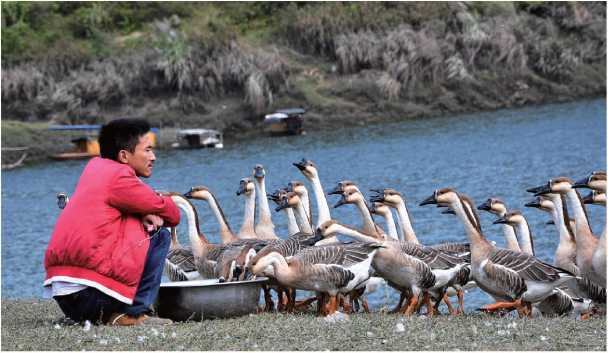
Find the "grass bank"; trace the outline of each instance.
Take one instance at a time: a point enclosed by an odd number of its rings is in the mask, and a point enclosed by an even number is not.
[[[596,318],[585,321],[577,321],[568,318],[534,319],[499,318],[478,314],[471,314],[465,317],[437,317],[430,319],[424,317],[404,318],[399,315],[379,313],[351,315],[347,321],[331,323],[310,313],[293,315],[277,314],[259,314],[240,318],[175,324],[166,326],[121,328],[102,326],[93,326],[88,330],[81,326],[61,326],[52,322],[62,316],[56,304],[49,300],[8,300],[2,299],[2,350],[234,350],[262,350],[266,351],[289,350],[331,350],[350,351],[411,350],[580,350],[606,351],[606,318]]]

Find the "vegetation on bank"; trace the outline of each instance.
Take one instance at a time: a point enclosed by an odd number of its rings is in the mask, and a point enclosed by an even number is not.
[[[369,314],[352,314],[347,321],[330,322],[311,313],[293,314],[279,314],[267,313],[231,319],[211,320],[152,327],[68,326],[53,323],[63,315],[53,300],[40,301],[10,300],[2,299],[2,350],[129,350],[250,351],[304,350],[309,351],[360,351],[419,350],[432,351],[455,350],[482,350],[548,351],[553,350],[606,351],[606,325],[605,316],[579,321],[569,318],[552,318],[520,319],[512,317],[499,318],[477,313],[458,317],[441,316],[432,318],[420,317],[405,318],[401,315],[376,312]]]
[[[220,128],[229,137],[260,126],[264,114],[276,108],[300,105],[309,109],[309,129],[380,119],[482,110],[603,95],[606,87],[606,6],[604,2],[334,2],[278,3],[256,2],[241,3],[167,2],[2,2],[2,120],[63,123],[102,123],[118,116],[144,116],[157,126]]]

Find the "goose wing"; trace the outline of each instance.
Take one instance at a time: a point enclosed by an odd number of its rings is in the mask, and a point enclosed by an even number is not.
[[[518,274],[518,272],[504,265],[495,263],[491,260],[486,260],[481,267],[485,275],[499,291],[506,294],[512,298],[519,298],[527,289],[527,287],[524,278]]]
[[[339,288],[347,286],[349,282],[355,278],[355,274],[351,271],[339,265],[329,264],[313,264],[309,269],[308,273],[311,277],[316,279],[327,283],[331,283],[335,288]]]
[[[304,249],[294,256],[288,259],[288,262],[296,260],[303,264],[333,264],[348,267],[366,260],[373,251],[382,245],[378,243],[369,243],[357,242],[355,243],[330,245],[315,247],[311,247]]]
[[[452,254],[429,247],[406,241],[400,241],[399,243],[401,251],[411,256],[413,256],[421,260],[427,264],[433,269],[444,269],[451,268],[461,263],[465,262],[464,259],[460,258],[454,254]]]
[[[441,243],[439,244],[429,245],[428,247],[448,253],[461,257],[470,262],[470,243]]]
[[[167,261],[186,272],[196,271],[196,266],[194,262],[194,258],[191,248],[175,248],[170,250],[167,254]]]
[[[587,277],[583,277],[577,280],[577,285],[579,290],[583,293],[590,299],[591,299],[595,302],[600,303],[606,303],[606,288],[604,288],[591,281]]]
[[[490,254],[489,259],[493,264],[499,265],[515,272],[524,279],[545,282],[553,282],[566,275],[573,277],[575,277],[575,275],[563,269],[553,266],[542,261],[533,256],[524,253],[512,251],[507,249],[494,249],[494,251]]]

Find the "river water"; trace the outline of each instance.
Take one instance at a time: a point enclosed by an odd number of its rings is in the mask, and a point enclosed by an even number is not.
[[[400,191],[406,198],[415,231],[421,242],[429,244],[444,241],[467,241],[463,228],[455,216],[441,215],[435,207],[417,205],[435,189],[449,186],[470,196],[478,204],[490,197],[501,197],[510,208],[522,209],[533,231],[536,254],[540,258],[551,263],[559,239],[554,226],[546,225],[549,215],[535,209],[524,208],[524,204],[533,198],[524,189],[546,182],[549,178],[563,175],[578,180],[594,170],[606,168],[606,100],[600,99],[463,115],[439,117],[315,132],[300,137],[262,137],[236,142],[227,141],[223,150],[158,151],[154,175],[146,181],[157,189],[185,192],[193,185],[205,185],[215,193],[233,229],[238,231],[243,215],[244,201],[235,195],[241,178],[249,176],[257,162],[265,166],[267,190],[271,192],[293,180],[306,180],[292,164],[304,157],[316,162],[325,191],[332,189],[339,180],[354,180],[365,194],[371,188],[390,187]],[[2,172],[2,218],[1,229],[2,298],[29,298],[42,296],[43,256],[59,211],[56,205],[56,193],[62,191],[73,192],[86,160],[49,163]],[[212,240],[218,240],[218,225],[206,204],[196,202],[203,232]],[[504,244],[500,226],[491,224],[495,216],[483,212],[480,216],[485,235],[500,246]],[[354,205],[332,209],[332,217],[343,223],[357,226],[361,223]],[[373,309],[382,305],[393,306],[399,296],[391,289],[381,289],[369,296]],[[593,231],[600,232],[606,223],[604,207],[588,206]],[[492,301],[481,290],[473,290],[464,298],[468,310]],[[277,213],[272,216],[278,233],[284,236],[288,230],[283,215]],[[179,234],[182,243],[187,243],[186,228],[180,225]],[[338,201],[338,196],[327,197],[330,205]]]

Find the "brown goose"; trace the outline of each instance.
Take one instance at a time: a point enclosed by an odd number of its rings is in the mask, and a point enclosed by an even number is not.
[[[550,180],[547,184],[541,187],[530,189],[527,191],[535,191],[535,196],[551,193],[563,194],[566,198],[569,210],[575,220],[574,234],[576,239],[577,249],[576,263],[582,274],[596,284],[605,288],[606,284],[606,268],[599,266],[593,266],[593,256],[595,252],[600,244],[599,240],[593,233],[590,226],[585,208],[577,191],[573,186],[574,183],[567,177],[560,177]],[[603,259],[598,257],[598,265],[603,261],[605,264],[605,257]]]
[[[477,207],[477,209],[489,212],[499,217],[504,217],[507,213],[507,208],[504,202],[497,198],[489,198],[482,204]],[[514,228],[510,225],[505,223],[506,224],[502,224],[502,229],[503,233],[506,243],[506,248],[514,251],[521,252],[522,250],[518,242],[515,232]]]
[[[203,186],[194,186],[186,193],[184,195],[186,198],[191,199],[204,200],[208,203],[218,222],[220,227],[220,233],[221,243],[226,244],[235,241],[239,239],[233,232],[230,227],[222,209],[217,201],[216,197],[209,191],[207,187]]]
[[[534,201],[525,204],[528,207],[533,207],[550,213],[558,232],[560,238],[559,243],[554,256],[554,265],[582,277],[575,282],[569,282],[569,293],[576,297],[589,298],[595,302],[601,304],[606,304],[606,290],[592,282],[580,274],[580,270],[576,264],[576,244],[569,217],[566,206],[565,196],[556,194],[551,193],[540,196],[537,196]]]
[[[576,277],[572,273],[545,263],[538,259],[527,254],[519,253],[506,249],[498,249],[489,242],[475,224],[474,216],[469,209],[464,206],[460,195],[453,188],[437,189],[432,195],[423,201],[420,205],[431,204],[448,204],[464,224],[471,245],[471,270],[474,280],[480,288],[494,297],[504,301],[485,306],[481,310],[492,311],[507,309],[518,309],[521,315],[531,315],[531,304],[539,302],[554,293],[556,287]]]
[[[371,213],[363,195],[355,186],[347,186],[344,190],[340,200],[333,206],[336,208],[346,204],[355,204],[360,213],[363,223],[361,231],[364,233],[372,235],[374,238],[382,240],[386,238],[386,234],[379,225],[377,225],[374,221]]]
[[[245,239],[222,245],[211,244],[200,230],[198,219],[198,215],[194,206],[188,199],[178,194],[172,194],[171,197],[177,206],[184,211],[188,225],[188,234],[191,245],[195,263],[198,271],[203,278],[219,278],[225,280],[229,280],[235,278],[234,270],[238,267],[242,269],[245,263],[236,263],[236,259],[238,258],[242,251],[248,251],[247,245],[256,245],[260,248],[268,244],[267,242],[255,239]]]
[[[348,293],[368,279],[371,262],[378,248],[382,247],[380,243],[370,242],[368,243],[357,243],[333,245],[306,248],[288,259],[276,252],[271,252],[259,259],[252,269],[253,273],[258,274],[264,273],[269,265],[273,268],[272,274],[281,284],[298,289],[309,290],[329,294],[330,300],[326,314],[333,314],[337,309],[337,293]]]
[[[432,294],[436,299],[443,300],[445,288],[452,285],[457,275],[466,263],[459,257],[428,247],[405,241],[384,241],[384,248],[379,249],[372,264],[377,275],[385,279],[392,287],[401,292],[401,297],[395,312],[399,309],[404,299],[408,298],[408,305],[401,311],[409,316],[418,305],[419,295],[424,294],[424,300],[429,307],[427,313],[432,316],[434,310],[431,306],[428,294]],[[360,241],[373,241],[374,237],[332,220],[327,222],[318,228],[317,232],[324,236],[333,236],[337,234],[342,234],[356,239]]]
[[[255,232],[258,238],[263,239],[278,239],[278,238],[274,230],[275,227],[273,223],[267,197],[265,183],[265,175],[266,173],[264,167],[260,164],[258,164],[254,167],[253,174],[254,183],[257,189],[257,197],[259,208],[259,218],[258,222],[255,226]]]
[[[317,227],[323,223],[331,219],[329,207],[322,187],[317,168],[313,162],[309,160],[303,159],[299,162],[293,163],[307,179],[312,185],[317,205],[317,221],[314,227]]]

